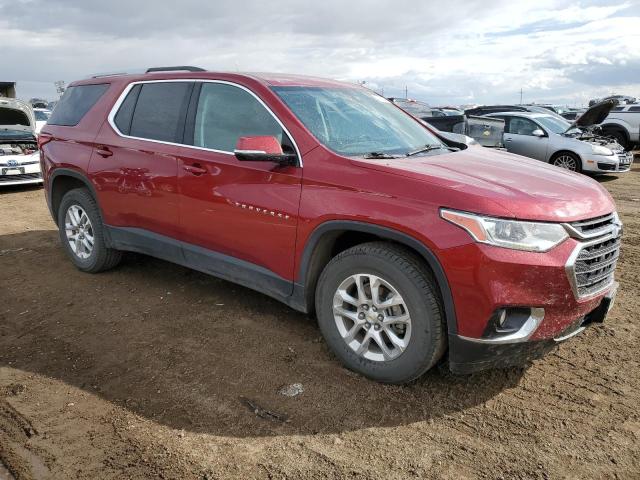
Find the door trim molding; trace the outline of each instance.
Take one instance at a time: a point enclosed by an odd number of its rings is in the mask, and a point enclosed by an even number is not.
[[[116,249],[141,253],[164,260],[241,285],[267,295],[295,308],[301,310],[292,303],[293,281],[281,277],[269,269],[235,257],[224,254],[153,232],[145,229],[127,227],[105,226],[108,233],[109,246]]]

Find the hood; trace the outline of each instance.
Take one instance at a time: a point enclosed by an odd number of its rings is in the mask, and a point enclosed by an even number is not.
[[[13,130],[18,130],[22,131],[35,132],[35,116],[32,107],[27,103],[16,99],[8,98],[0,98],[0,128],[9,128]]]
[[[508,153],[485,148],[470,148],[462,151],[438,155],[386,160],[352,160],[355,165],[406,177],[423,182],[427,185],[425,195],[434,196],[445,207],[489,215],[539,221],[561,222],[581,220],[610,213],[616,208],[610,195],[600,184],[591,178],[555,167],[539,161]]]
[[[603,122],[610,112],[618,103],[615,99],[608,99],[594,105],[587,109],[579,118],[575,120],[567,131],[578,126],[584,128],[599,124]]]

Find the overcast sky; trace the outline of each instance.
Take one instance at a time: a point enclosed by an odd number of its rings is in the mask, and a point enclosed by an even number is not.
[[[313,2],[286,0],[186,0],[167,2],[160,0],[0,0],[0,42],[2,54],[0,81],[18,80],[18,95],[23,98],[38,96],[55,98],[54,80],[70,81],[98,72],[138,69],[142,67],[189,64],[214,70],[287,72],[316,75],[350,81],[366,81],[369,86],[389,96],[403,96],[407,85],[409,96],[435,105],[504,102],[519,102],[521,87],[526,101],[583,104],[590,98],[614,92],[640,96],[640,0],[587,1],[543,0],[528,1],[478,0],[396,0],[364,1],[325,0]]]

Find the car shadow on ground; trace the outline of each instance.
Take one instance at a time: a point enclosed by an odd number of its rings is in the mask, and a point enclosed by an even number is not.
[[[0,195],[13,193],[20,192],[25,192],[39,190],[43,190],[43,186],[42,183],[31,184],[13,185],[3,185],[0,182]]]
[[[612,181],[614,181],[618,179],[618,175],[599,175],[592,177],[596,180],[601,183],[606,183]]]
[[[95,275],[81,273],[72,266],[59,246],[56,231],[32,231],[0,237],[0,306],[0,365],[57,379],[101,397],[143,417],[178,429],[237,437],[340,432],[371,427],[398,426],[440,417],[475,406],[518,384],[525,370],[516,368],[479,373],[467,376],[455,376],[436,368],[406,387],[377,384],[343,368],[327,349],[313,320],[259,293],[169,263],[138,255],[131,255],[115,270]],[[281,386],[301,382],[305,392],[293,399],[277,393]]]

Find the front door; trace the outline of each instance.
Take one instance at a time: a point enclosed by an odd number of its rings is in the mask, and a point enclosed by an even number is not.
[[[189,263],[202,263],[201,269],[232,277],[236,266],[238,276],[247,270],[255,272],[255,280],[264,284],[265,279],[273,281],[273,291],[284,294],[283,289],[291,291],[294,266],[294,254],[301,187],[302,169],[296,165],[283,167],[271,162],[240,161],[233,154],[238,138],[244,136],[274,136],[280,141],[284,151],[296,152],[293,142],[277,119],[254,94],[243,88],[229,83],[203,82],[195,88],[185,134],[185,142],[194,146],[178,147],[178,179],[180,194],[181,237],[186,243],[184,254]],[[229,268],[232,272],[219,272],[215,268]],[[240,283],[250,284],[245,277]]]
[[[505,146],[509,152],[521,155],[539,160],[546,161],[549,138],[545,133],[545,136],[536,136],[532,134],[536,130],[542,130],[540,126],[528,118],[513,116],[506,117],[508,121],[505,126],[504,141]]]

